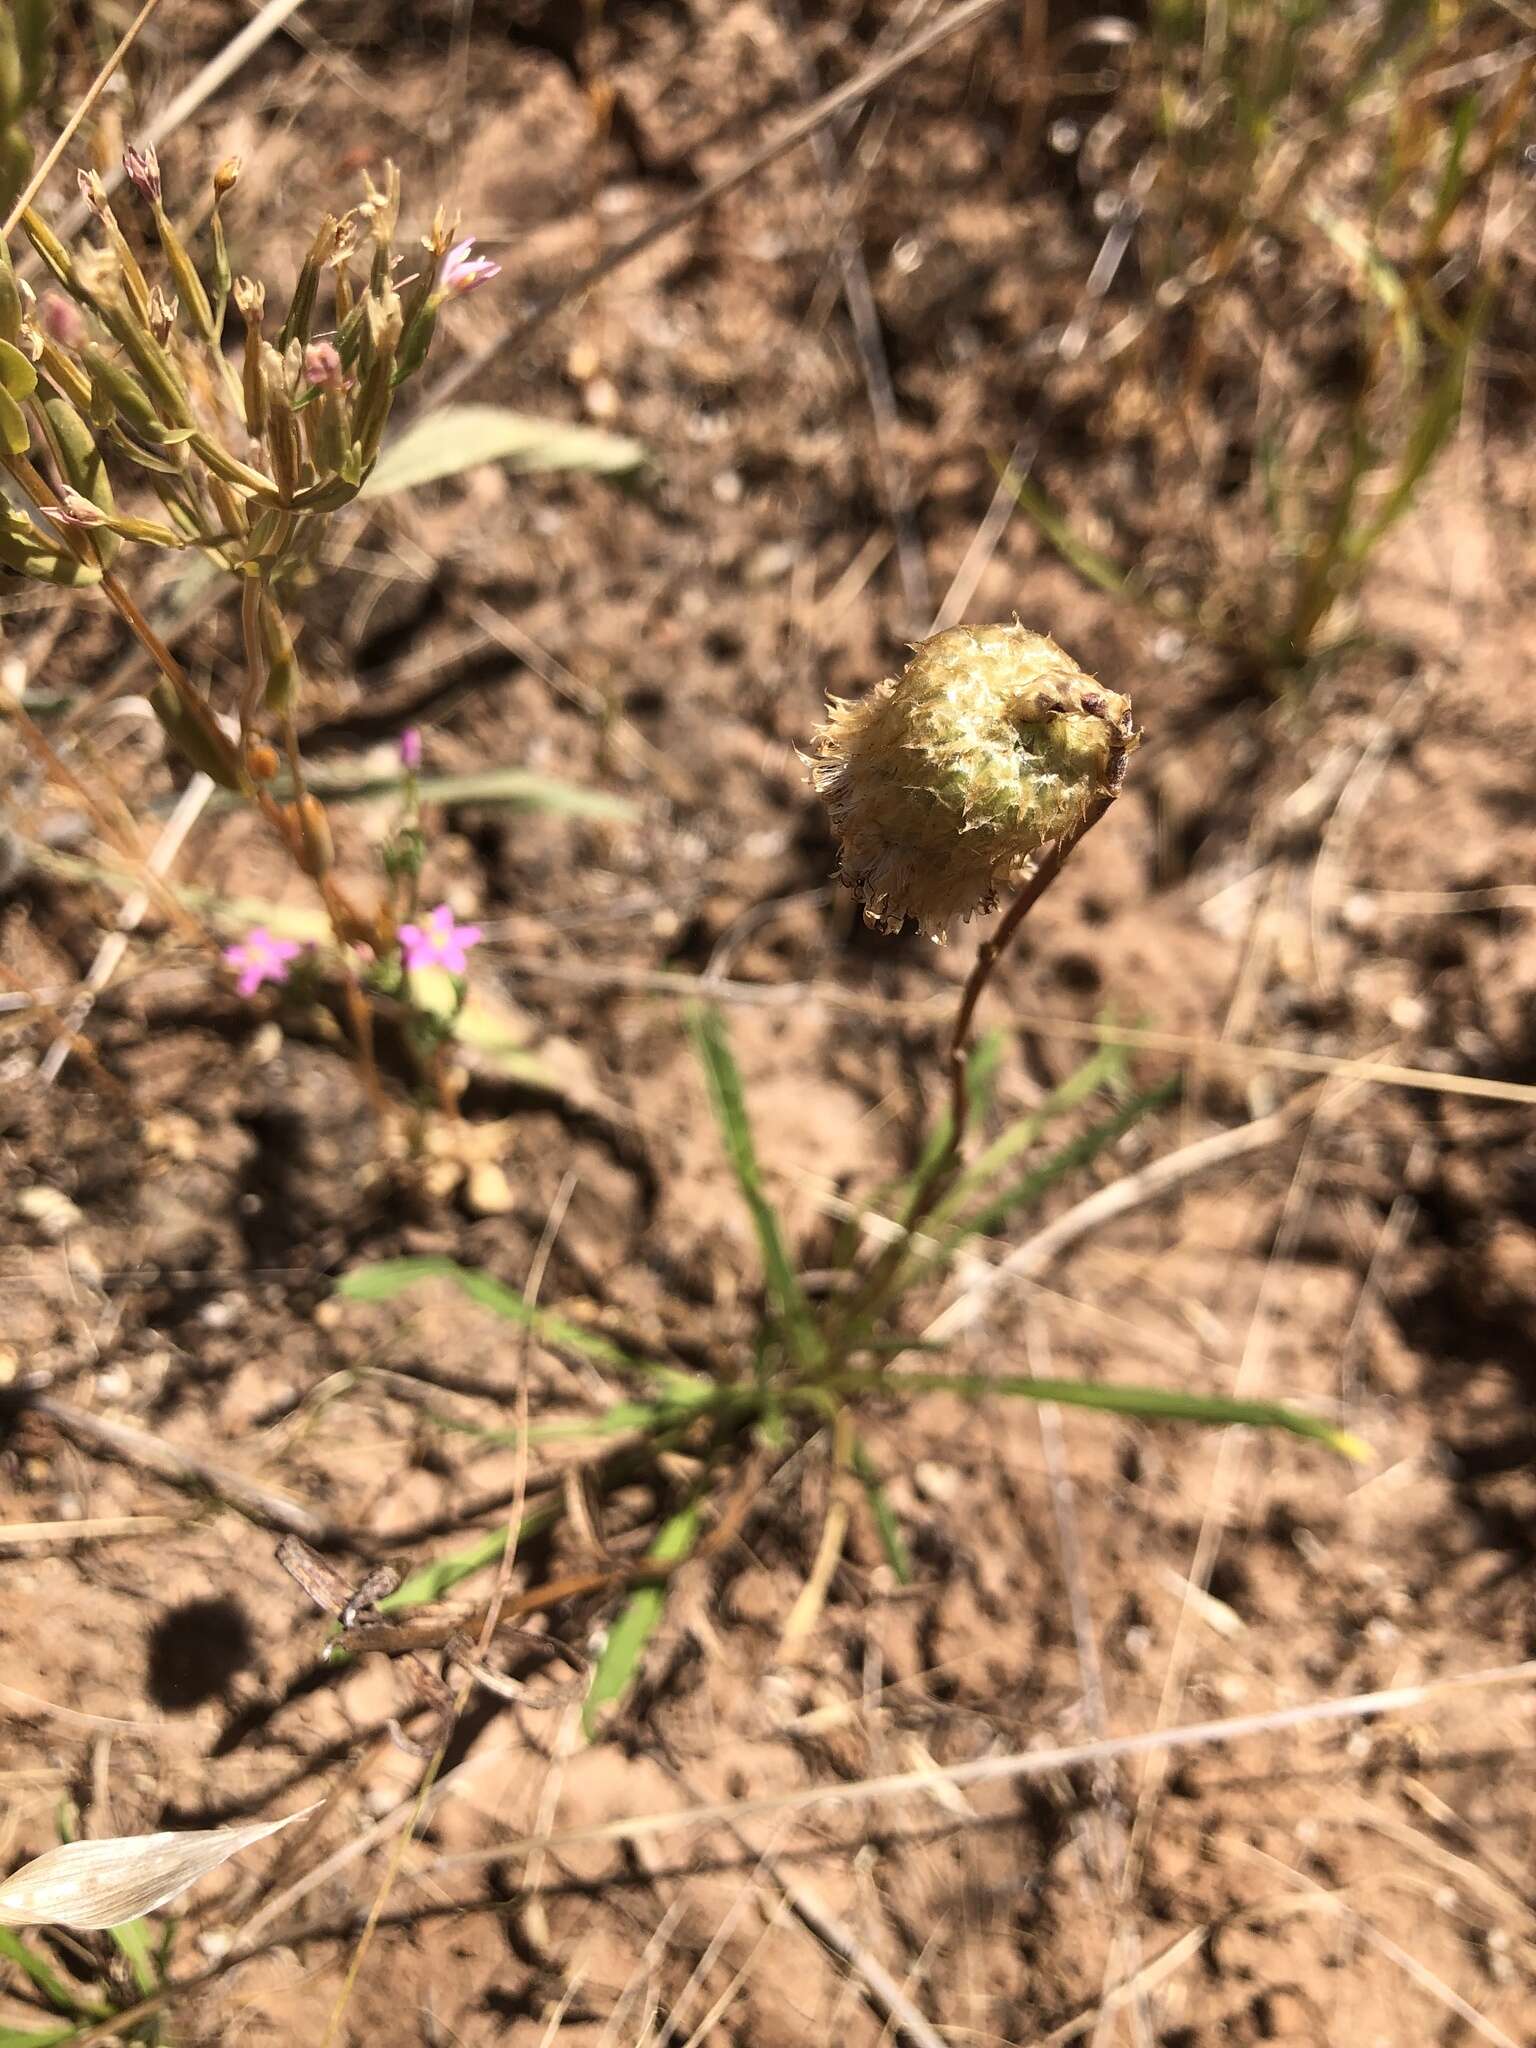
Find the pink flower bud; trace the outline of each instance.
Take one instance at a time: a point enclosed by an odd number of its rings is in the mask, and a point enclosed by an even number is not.
[[[44,293],[38,302],[37,317],[44,334],[60,347],[71,350],[80,347],[87,338],[86,322],[75,303],[61,294],[51,291]]]
[[[400,761],[408,773],[414,774],[419,770],[422,760],[422,736],[418,727],[408,727],[399,734],[398,747]]]

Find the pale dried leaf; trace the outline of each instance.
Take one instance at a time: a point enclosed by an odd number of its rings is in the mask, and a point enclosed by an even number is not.
[[[524,415],[494,404],[468,404],[440,407],[413,423],[389,443],[359,495],[374,499],[500,460],[522,471],[578,471],[613,476],[634,472],[645,462],[645,449],[636,440],[582,425]]]
[[[0,1926],[62,1925],[82,1930],[107,1929],[158,1909],[234,1856],[316,1810],[312,1806],[281,1819],[218,1830],[166,1832],[65,1844],[38,1857],[0,1883]]]

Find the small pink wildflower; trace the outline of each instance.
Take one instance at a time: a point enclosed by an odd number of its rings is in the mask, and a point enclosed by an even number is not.
[[[324,340],[308,344],[304,352],[303,371],[305,382],[312,387],[335,392],[343,390],[347,384],[340,355],[333,343]]]
[[[398,738],[398,751],[401,764],[408,773],[415,774],[421,766],[423,749],[422,736],[419,728],[413,726],[402,730]]]
[[[502,267],[486,257],[473,255],[474,239],[467,238],[448,250],[443,257],[437,282],[437,291],[444,296],[462,297],[500,275]]]
[[[449,906],[441,904],[427,914],[423,926],[408,922],[398,929],[405,966],[411,971],[439,966],[454,975],[466,972],[468,949],[479,942],[482,936],[481,928],[475,925],[458,925]]]
[[[250,930],[243,942],[226,948],[223,957],[238,972],[237,989],[241,996],[252,997],[265,982],[280,984],[289,978],[290,963],[303,949],[296,941],[275,937],[265,926]]]

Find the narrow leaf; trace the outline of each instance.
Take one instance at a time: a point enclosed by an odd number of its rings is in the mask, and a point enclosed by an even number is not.
[[[1001,481],[1046,539],[1085,582],[1116,597],[1128,595],[1129,579],[1119,566],[1075,533],[1066,517],[1034,481],[1010,466],[1002,472]]]
[[[583,1710],[583,1729],[591,1737],[597,1715],[603,1706],[621,1700],[627,1691],[647,1645],[662,1616],[667,1590],[665,1582],[640,1587],[633,1593],[610,1630],[596,1669]],[[688,1556],[697,1540],[699,1525],[699,1503],[692,1502],[667,1519],[647,1554],[658,1563],[675,1563]]]
[[[640,442],[585,426],[527,415],[496,405],[470,404],[440,407],[415,422],[387,445],[359,495],[372,500],[501,460],[521,471],[574,471],[613,476],[634,473],[647,458]]]
[[[770,1303],[800,1366],[813,1366],[819,1359],[820,1345],[808,1305],[787,1248],[777,1215],[766,1193],[746,1109],[742,1079],[730,1047],[724,1023],[718,1011],[701,1005],[693,1010],[691,1021],[696,1047],[707,1078],[711,1101],[729,1160],[751,1216],[763,1260]]]
[[[991,1233],[1008,1215],[1019,1208],[1033,1206],[1057,1181],[1089,1164],[1100,1152],[1123,1136],[1147,1114],[1166,1105],[1177,1096],[1181,1084],[1177,1076],[1132,1097],[1121,1109],[1069,1142],[1038,1167],[973,1212],[946,1246],[949,1253],[969,1236]]]
[[[389,1614],[438,1601],[464,1580],[499,1560],[507,1548],[509,1529],[503,1524],[459,1551],[420,1567],[408,1575],[397,1589],[379,1601],[380,1610]],[[518,1526],[518,1545],[551,1526],[558,1518],[561,1506],[552,1500],[529,1511]]]
[[[913,1580],[911,1561],[900,1527],[881,1480],[862,1442],[855,1439],[852,1450],[853,1468],[864,1492],[885,1555],[899,1584],[910,1585]]]
[[[0,1926],[59,1924],[83,1930],[110,1929],[162,1907],[231,1858],[316,1809],[312,1806],[278,1820],[226,1829],[170,1832],[69,1843],[43,1854],[0,1884]]]
[[[79,1998],[43,1958],[38,1956],[7,1927],[0,1926],[0,1957],[6,1957],[23,1972],[47,2001],[64,2014],[77,2015],[85,2010]]]
[[[1146,1419],[1192,1422],[1215,1426],[1238,1425],[1281,1430],[1315,1441],[1355,1462],[1370,1462],[1373,1454],[1363,1441],[1352,1433],[1281,1403],[1232,1399],[1159,1388],[1018,1376],[929,1372],[839,1374],[831,1384],[840,1392],[947,1393],[975,1399],[1000,1397],[1051,1402]]]
[[[457,775],[423,776],[415,779],[421,801],[445,805],[476,804],[618,820],[637,816],[637,806],[626,799],[521,768],[508,766]],[[403,791],[409,778],[399,772],[362,777],[310,776],[309,787],[332,803],[372,799]],[[285,793],[283,779],[272,785],[277,794]]]
[[[1022,1151],[1037,1141],[1053,1119],[1082,1104],[1102,1087],[1120,1077],[1125,1071],[1124,1048],[1109,1044],[1090,1056],[1034,1109],[1015,1120],[976,1158],[935,1210],[925,1226],[930,1233],[957,1213]]]
[[[121,1923],[110,1930],[112,1939],[128,1963],[136,1986],[141,1996],[151,1996],[158,1987],[158,1977],[146,1922],[140,1917]]]
[[[605,1336],[570,1322],[555,1313],[530,1305],[521,1294],[480,1270],[465,1267],[446,1257],[422,1256],[382,1261],[356,1268],[337,1281],[336,1290],[343,1298],[364,1301],[387,1301],[428,1279],[446,1279],[471,1300],[499,1317],[530,1330],[553,1349],[571,1351],[617,1371],[661,1374],[666,1368],[632,1357]]]
[[[37,2031],[0,2026],[0,2048],[54,2048],[75,2038],[79,2030],[76,2024],[70,2023],[60,2027]]]

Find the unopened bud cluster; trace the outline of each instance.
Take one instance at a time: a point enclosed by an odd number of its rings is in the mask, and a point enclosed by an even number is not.
[[[1016,624],[953,628],[920,643],[904,671],[855,704],[834,700],[814,742],[813,781],[825,801],[838,845],[839,873],[862,901],[866,922],[894,933],[910,916],[929,938],[944,940],[951,922],[996,907],[999,890],[1015,879],[1033,854],[1081,827],[1095,806],[1117,793],[1137,737],[1128,700],[1094,681],[1051,639]]]
[[[454,241],[455,225],[440,213],[419,246],[396,254],[400,181],[392,164],[352,210],[322,220],[285,307],[270,309],[267,286],[232,269],[224,213],[241,168],[232,160],[214,172],[204,262],[196,263],[174,219],[153,147],[126,153],[128,228],[95,172],[80,177],[95,229],[69,250],[31,208],[20,225],[52,279],[40,299],[19,282],[0,248],[0,459],[32,509],[0,508],[0,568],[64,585],[98,582],[126,541],[161,549],[198,548],[248,586],[243,615],[252,678],[239,709],[243,736],[267,713],[290,716],[297,682],[292,645],[271,592],[312,560],[321,518],[354,499],[376,461],[397,388],[423,366],[441,305],[494,275],[497,267]],[[164,722],[179,746],[206,768],[222,748],[185,705]]]

